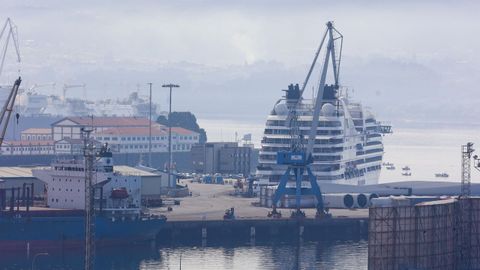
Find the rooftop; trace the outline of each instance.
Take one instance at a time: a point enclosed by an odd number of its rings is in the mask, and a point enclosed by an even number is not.
[[[34,140],[36,141],[28,140],[20,140],[18,141],[5,141],[3,144],[6,146],[38,146],[53,145],[55,141],[51,140]]]
[[[150,172],[133,167],[122,165],[115,165],[114,167],[114,171],[124,175],[130,175],[149,176],[157,176],[158,174]]]
[[[135,126],[142,127],[149,126],[150,121],[147,118],[137,117],[82,117],[66,117],[52,124],[55,125],[65,120],[69,120],[79,125],[88,126],[100,127],[111,126]]]
[[[47,169],[51,166],[23,166],[1,167],[0,165],[0,179],[5,178],[30,178],[34,177],[31,170],[38,169]],[[155,176],[159,174],[138,169],[133,167],[122,165],[114,165],[114,171],[126,175],[150,176]]]
[[[17,166],[13,167],[0,167],[0,178],[29,178],[33,177],[32,173],[32,169],[40,169],[45,168],[47,167],[27,166],[23,167]]]
[[[24,133],[27,134],[44,134],[48,135],[52,132],[50,128],[29,128],[27,129],[22,131],[21,133],[24,134]]]
[[[132,135],[149,136],[149,127],[120,127],[118,128],[112,128],[101,131],[94,133],[97,135]],[[158,125],[154,125],[152,128],[152,136],[161,136],[168,135],[168,127]],[[196,135],[197,133],[193,131],[179,127],[172,127],[172,132],[181,135]]]

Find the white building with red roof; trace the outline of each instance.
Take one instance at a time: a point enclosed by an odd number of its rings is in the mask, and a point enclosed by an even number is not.
[[[51,140],[23,140],[19,141],[4,141],[1,146],[0,151],[1,155],[51,155],[55,153],[54,146],[54,142]]]
[[[52,123],[52,130],[53,140],[57,141],[68,138],[69,139],[81,139],[81,128],[93,128],[97,132],[102,132],[105,130],[115,128],[149,128],[150,122],[148,119],[139,117],[66,117],[56,122]],[[159,124],[153,123],[151,125],[157,125]]]
[[[149,127],[119,127],[117,128],[105,129],[100,131],[96,131],[93,136],[98,141],[102,143],[108,143],[112,152],[129,153],[145,153],[149,152]],[[172,152],[189,152],[194,144],[199,143],[199,133],[179,127],[172,127]],[[168,127],[162,126],[157,124],[152,127],[152,152],[168,152]]]
[[[28,128],[28,129],[21,131],[21,140],[24,141],[53,141],[52,134],[52,129],[50,128]]]

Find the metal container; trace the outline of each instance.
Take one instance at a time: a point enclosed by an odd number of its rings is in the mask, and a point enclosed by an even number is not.
[[[343,208],[343,209],[347,208],[349,209],[354,207],[355,206],[355,202],[354,198],[351,194],[347,194],[340,193],[336,194],[323,194],[324,207],[329,208]]]
[[[356,205],[360,208],[366,208],[368,207],[370,203],[368,195],[361,193],[356,196]]]
[[[312,195],[302,195],[300,201],[300,208],[315,208],[317,202],[316,198]],[[281,205],[286,208],[295,208],[297,207],[296,196],[294,195],[285,195],[283,198],[282,203]]]

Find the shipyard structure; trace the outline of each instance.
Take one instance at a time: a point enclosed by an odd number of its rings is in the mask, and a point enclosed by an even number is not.
[[[399,201],[394,205],[386,207],[370,207],[369,230],[368,236],[369,242],[369,250],[368,269],[374,270],[421,269],[479,269],[480,261],[480,197],[458,199],[448,199],[421,203],[413,205],[409,205]]]

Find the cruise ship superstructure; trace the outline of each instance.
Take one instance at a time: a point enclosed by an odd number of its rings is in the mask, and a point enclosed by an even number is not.
[[[358,185],[374,184],[378,183],[384,151],[382,141],[382,134],[389,132],[389,127],[381,125],[370,111],[359,103],[353,101],[334,87],[325,86],[325,89],[313,152],[314,163],[310,166],[318,181],[334,183]],[[259,154],[259,165],[257,169],[257,175],[261,183],[278,182],[287,167],[277,164],[277,151],[288,151],[290,144],[290,129],[286,123],[290,106],[297,106],[298,124],[301,135],[307,137],[311,127],[313,108],[312,100],[302,99],[297,103],[300,90],[298,85],[290,85],[284,97],[277,102],[268,116]]]

